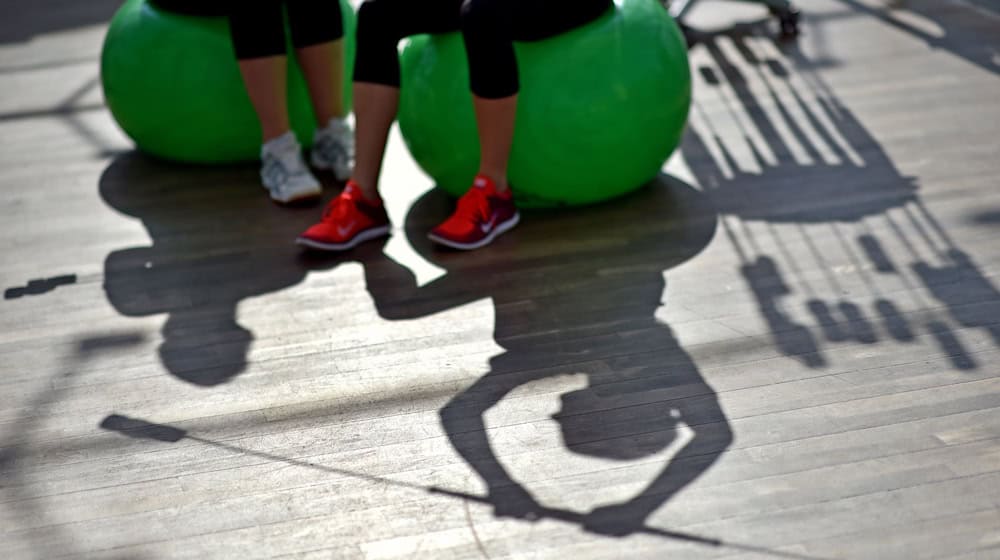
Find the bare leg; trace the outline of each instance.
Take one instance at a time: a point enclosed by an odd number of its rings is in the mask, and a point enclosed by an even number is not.
[[[343,39],[304,47],[296,50],[296,56],[305,76],[318,127],[326,126],[331,119],[345,117],[343,97]]]
[[[517,94],[503,98],[491,99],[474,96],[474,106],[480,141],[481,153],[479,173],[491,178],[495,183],[498,192],[502,193],[508,191],[507,170],[513,136],[518,95]]]
[[[381,165],[388,137],[388,133],[397,113],[399,98],[399,89],[395,87],[365,82],[355,82],[354,87],[356,157],[353,180],[361,189],[364,196],[371,200],[377,200],[379,196],[377,188]]]
[[[277,138],[290,130],[287,108],[286,76],[287,60],[284,55],[239,60],[239,66],[249,97],[261,124],[262,132],[262,143]]]

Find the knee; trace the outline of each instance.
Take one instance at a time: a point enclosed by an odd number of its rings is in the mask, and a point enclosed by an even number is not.
[[[460,406],[454,398],[438,411],[439,419],[443,426],[449,426],[456,422],[461,415],[460,412]]]
[[[504,6],[505,0],[464,0],[461,9],[461,25],[464,33],[502,29],[506,20]]]
[[[482,416],[488,407],[484,407],[482,401],[466,393],[460,393],[454,397],[438,411],[439,418],[443,426],[455,428],[455,426],[466,425],[471,421],[476,422],[482,422]]]
[[[367,40],[372,38],[387,39],[394,39],[397,43],[401,39],[391,10],[391,6],[377,0],[365,0],[360,6],[357,13],[357,31],[358,41]]]
[[[359,27],[363,25],[366,27],[373,25],[377,25],[381,20],[385,18],[385,10],[382,4],[376,0],[366,0],[362,2],[357,11],[357,18]]]
[[[715,437],[717,447],[721,450],[724,450],[731,446],[734,441],[734,435],[728,421],[723,418],[720,423]]]

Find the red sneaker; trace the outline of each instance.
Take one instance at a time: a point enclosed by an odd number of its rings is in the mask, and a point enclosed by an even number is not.
[[[381,237],[389,234],[390,230],[389,220],[383,204],[374,204],[363,198],[360,188],[351,179],[342,192],[328,204],[320,222],[310,227],[296,239],[296,243],[310,248],[331,251],[341,251],[350,249],[363,242]]]
[[[498,194],[494,181],[484,175],[477,175],[470,190],[458,200],[456,211],[444,222],[432,230],[427,236],[434,242],[456,249],[470,250],[482,247],[490,243],[499,235],[513,228],[519,222],[519,215],[510,192]]]

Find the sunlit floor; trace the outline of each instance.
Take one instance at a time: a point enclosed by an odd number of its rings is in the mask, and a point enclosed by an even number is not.
[[[690,51],[695,99],[682,148],[649,186],[619,201],[575,211],[527,212],[521,226],[487,249],[466,255],[430,249],[422,235],[449,207],[393,134],[382,183],[395,229],[392,238],[331,259],[304,255],[290,242],[320,210],[276,208],[259,189],[256,166],[192,167],[159,162],[137,153],[103,107],[98,53],[115,2],[24,2],[0,23],[0,352],[0,552],[6,559],[101,558],[691,558],[1000,558],[1000,109],[1000,7],[985,0],[801,0],[804,32],[796,43],[776,43],[761,7],[706,0],[691,14],[700,42]]]

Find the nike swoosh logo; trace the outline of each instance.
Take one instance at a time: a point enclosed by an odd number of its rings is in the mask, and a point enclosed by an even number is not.
[[[493,228],[497,220],[497,216],[494,212],[491,216],[489,221],[481,224],[480,226],[482,233],[489,233]]]
[[[345,237],[349,234],[356,224],[356,221],[353,221],[345,226],[340,225],[336,226],[336,230],[339,236]]]

